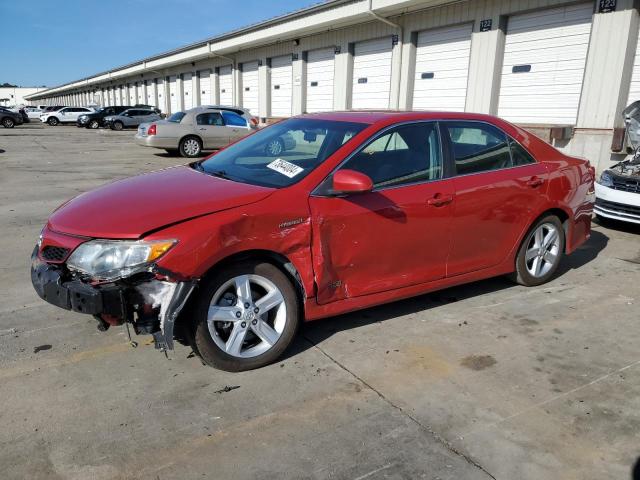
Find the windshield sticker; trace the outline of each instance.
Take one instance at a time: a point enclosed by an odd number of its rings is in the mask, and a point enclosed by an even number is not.
[[[290,178],[294,177],[303,171],[304,169],[292,163],[286,161],[280,158],[279,158],[274,161],[268,164],[267,167],[284,175]]]

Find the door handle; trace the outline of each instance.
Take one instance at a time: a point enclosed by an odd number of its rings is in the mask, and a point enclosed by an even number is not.
[[[544,183],[544,179],[536,177],[534,177],[532,178],[526,182],[526,185],[533,188],[537,187],[543,184]]]
[[[431,205],[437,207],[443,206],[452,202],[453,200],[453,195],[446,195],[436,194],[426,202],[428,203],[426,204]]]
[[[207,129],[205,128],[199,128],[200,131],[204,131]]]

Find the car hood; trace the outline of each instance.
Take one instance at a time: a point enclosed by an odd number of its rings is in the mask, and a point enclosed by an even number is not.
[[[80,195],[58,208],[50,217],[48,223],[49,228],[57,232],[96,238],[127,239],[139,238],[150,232],[166,226],[204,215],[256,202],[269,196],[275,189],[235,182],[211,176],[183,165],[118,181]]]

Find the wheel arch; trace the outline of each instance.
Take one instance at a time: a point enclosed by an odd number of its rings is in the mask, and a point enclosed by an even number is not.
[[[302,305],[306,296],[305,288],[298,270],[294,264],[289,258],[282,254],[271,250],[259,249],[254,249],[250,250],[246,250],[234,253],[220,260],[210,267],[202,277],[207,277],[213,274],[228,265],[242,261],[263,261],[274,264],[277,267],[289,278],[296,290],[301,304]]]
[[[304,308],[306,296],[305,288],[298,270],[292,261],[284,255],[275,251],[258,249],[252,249],[234,253],[221,259],[207,269],[200,279],[199,283],[229,265],[242,261],[251,261],[271,263],[284,273],[293,286],[297,296],[300,309],[300,318],[304,319]],[[184,308],[179,317],[181,322],[183,315],[190,315],[191,307],[199,294],[197,290],[190,297],[188,303],[189,308]]]
[[[178,148],[179,148],[182,141],[188,138],[192,137],[198,139],[204,147],[204,143],[202,137],[195,133],[189,133],[182,135],[178,140]]]

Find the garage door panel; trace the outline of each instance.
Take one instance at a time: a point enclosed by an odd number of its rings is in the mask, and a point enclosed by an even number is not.
[[[452,111],[464,111],[466,100],[472,29],[470,24],[419,32],[416,47],[416,68],[414,80],[413,109],[444,109]]]
[[[183,95],[183,101],[184,111],[192,108],[194,104],[193,95],[194,95],[193,84],[193,77],[192,73],[182,73]]]
[[[292,82],[293,78],[292,63],[292,58],[290,54],[285,56],[271,58],[271,115],[275,117],[284,117],[291,116],[292,112]]]
[[[179,111],[178,105],[178,97],[177,80],[177,76],[169,76],[169,95],[170,109],[172,114]]]
[[[388,108],[390,91],[392,48],[391,37],[356,43],[354,47],[352,105],[353,109],[365,109]]]
[[[198,72],[199,85],[200,103],[202,105],[211,105],[214,103],[212,98],[210,70],[203,70]]]
[[[640,100],[640,29],[638,35],[638,41],[635,54],[632,75],[627,104],[628,105],[636,101]]]
[[[220,104],[229,106],[233,104],[233,82],[232,67],[228,65],[219,68],[219,94]]]
[[[307,52],[307,99],[306,112],[329,111],[333,109],[333,98],[335,67],[335,52],[333,47],[327,48]]]
[[[242,64],[242,106],[250,111],[252,115],[259,115],[259,85],[258,64],[257,60],[252,62],[247,62]]]
[[[508,21],[500,91],[498,114],[508,120],[527,123],[575,123],[580,99],[590,35],[593,9],[591,4],[586,3],[567,7],[563,7],[509,17]],[[513,72],[514,65],[529,65],[530,71]]]

